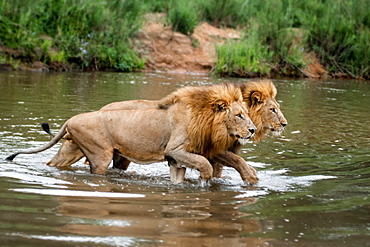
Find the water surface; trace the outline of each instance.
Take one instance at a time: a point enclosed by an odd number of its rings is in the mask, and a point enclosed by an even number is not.
[[[256,169],[261,181],[255,186],[245,186],[236,171],[226,167],[222,178],[212,180],[209,187],[200,187],[198,183],[199,172],[188,170],[184,184],[172,185],[169,181],[168,166],[164,163],[145,165],[132,164],[127,171],[108,170],[106,175],[91,175],[87,166],[81,160],[71,168],[62,170],[45,165],[59,149],[58,145],[42,153],[31,155],[20,155],[12,162],[1,161],[7,156],[21,149],[40,147],[51,139],[40,129],[40,122],[49,122],[55,132],[68,118],[79,113],[97,110],[109,102],[134,99],[159,99],[179,87],[192,85],[197,86],[230,81],[241,83],[246,79],[224,79],[194,75],[126,73],[43,73],[13,72],[0,74],[0,240],[1,246],[138,246],[356,246],[370,246],[370,174],[369,161],[370,127],[368,123],[370,115],[367,107],[370,103],[370,83],[365,81],[319,80],[274,80],[278,90],[278,99],[289,124],[280,138],[269,136],[260,143],[249,143],[244,146],[242,157]]]

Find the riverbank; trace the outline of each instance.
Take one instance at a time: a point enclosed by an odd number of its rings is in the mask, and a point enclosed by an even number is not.
[[[191,36],[172,31],[171,27],[165,25],[164,14],[157,14],[150,17],[132,41],[134,50],[146,61],[142,70],[147,71],[174,73],[186,73],[209,74],[214,71],[218,61],[217,51],[217,47],[231,41],[239,41],[242,35],[241,32],[230,28],[218,28],[205,22],[201,23],[195,27],[194,32]],[[238,77],[293,77],[321,78],[326,77],[351,78],[346,74],[337,74],[329,73],[318,60],[315,55],[305,54],[302,58],[307,60],[307,68],[300,69],[301,75],[296,74],[292,71],[282,73],[276,68],[268,75],[244,71],[243,73],[231,75]],[[21,59],[16,64],[8,63],[0,63],[0,70],[19,70],[42,71],[60,71],[83,70],[92,71],[107,70],[114,71],[114,69],[106,68],[100,68],[98,63],[92,64],[86,68],[81,68],[79,64],[55,61],[47,63],[39,61],[32,61],[28,62]],[[16,50],[2,46],[0,49],[4,56],[17,58],[24,56],[22,50]]]
[[[366,11],[370,6],[370,2],[365,0],[340,2],[330,0],[323,2],[318,0],[298,1],[287,0],[279,1],[252,2],[239,0],[219,1],[206,0],[201,3],[191,0],[186,2],[157,0],[153,1],[59,0],[52,4],[46,0],[42,0],[35,4],[31,1],[3,1],[0,15],[0,70],[68,71],[73,70],[121,71],[125,72],[145,70],[184,73],[213,73],[220,76],[245,77],[267,77],[271,78],[292,77],[325,78],[324,77],[370,79],[370,18]]]

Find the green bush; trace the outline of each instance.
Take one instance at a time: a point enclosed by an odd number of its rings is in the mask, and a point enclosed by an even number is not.
[[[249,30],[249,31],[246,37],[240,40],[231,40],[220,46],[216,49],[218,57],[215,72],[224,75],[244,76],[248,77],[263,76],[269,75],[272,66],[271,61],[274,54],[269,48],[261,43],[256,28]]]
[[[177,31],[182,33],[186,35],[191,35],[194,31],[195,28],[198,23],[197,18],[197,14],[195,10],[196,9],[194,5],[193,5],[191,1],[173,1],[171,6],[168,12],[168,18],[171,24],[174,31]]]
[[[299,72],[307,66],[307,62],[302,58],[305,53],[314,53],[330,73],[344,73],[357,77],[370,78],[370,16],[367,12],[370,8],[370,0],[349,0],[345,1],[329,0],[277,0],[246,1],[242,0],[205,0],[201,1],[153,0],[37,0],[1,0],[0,5],[0,44],[23,51],[23,56],[11,59],[41,60],[45,62],[62,61],[76,62],[84,67],[93,65],[102,68],[112,68],[124,71],[129,71],[143,66],[143,62],[131,48],[129,40],[140,28],[146,12],[165,12],[172,29],[188,35],[192,34],[198,21],[205,21],[223,27],[234,27],[245,32],[245,36],[239,41],[230,41],[218,49],[219,59],[216,70],[222,73],[229,71],[237,71],[267,73],[271,65],[281,71],[287,71],[289,66]]]
[[[142,67],[142,60],[128,47],[128,38],[133,36],[141,26],[144,6],[140,1],[130,0],[112,0],[108,1],[100,0],[40,0],[36,2],[29,0],[3,0],[0,12],[0,35],[5,38],[1,40],[5,46],[25,49],[26,54],[30,54],[30,59],[40,59],[45,62],[60,61],[78,61],[84,68],[93,64],[107,68],[114,68],[124,71],[129,71],[133,69]],[[37,53],[39,47],[42,54]]]

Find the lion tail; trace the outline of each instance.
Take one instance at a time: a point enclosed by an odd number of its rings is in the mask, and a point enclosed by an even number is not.
[[[67,132],[66,130],[68,121],[61,127],[61,128],[58,133],[54,136],[52,140],[48,141],[50,142],[48,143],[42,147],[37,149],[33,149],[21,151],[13,154],[9,156],[4,160],[7,161],[13,161],[13,160],[17,155],[22,154],[32,154],[44,151],[50,148],[60,141]]]
[[[55,137],[55,135],[51,132],[49,124],[47,122],[43,122],[42,124],[41,122],[41,126],[44,131],[50,135],[50,136]]]

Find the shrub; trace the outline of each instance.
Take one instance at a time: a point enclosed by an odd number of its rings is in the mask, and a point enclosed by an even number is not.
[[[177,31],[182,33],[186,35],[190,35],[193,33],[196,26],[198,22],[197,21],[197,14],[195,10],[195,6],[193,6],[191,1],[173,1],[168,13],[168,18],[171,24],[174,31]]]

